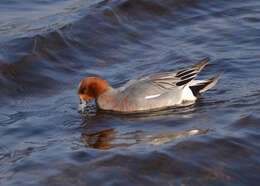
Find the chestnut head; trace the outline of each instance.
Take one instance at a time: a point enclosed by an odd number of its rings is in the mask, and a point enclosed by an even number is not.
[[[96,77],[88,77],[81,81],[78,87],[78,95],[82,103],[86,102],[84,103],[91,101],[89,100],[94,100],[96,99],[104,92],[109,88],[109,84],[107,82],[100,78]]]

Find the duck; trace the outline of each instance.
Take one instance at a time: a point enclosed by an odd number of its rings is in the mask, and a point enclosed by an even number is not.
[[[114,88],[106,81],[99,77],[87,77],[80,82],[78,88],[78,94],[81,104],[87,105],[85,104],[94,99],[97,106],[97,108],[106,111],[111,111],[125,113],[148,112],[152,110],[158,110],[169,107],[176,106],[181,106],[185,103],[195,103],[202,94],[216,85],[220,77],[224,73],[220,73],[213,77],[205,80],[194,80],[209,62],[211,58],[204,58],[204,59],[189,67],[173,71],[152,74],[130,80],[120,87]]]

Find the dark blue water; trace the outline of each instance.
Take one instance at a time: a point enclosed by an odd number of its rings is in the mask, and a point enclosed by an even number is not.
[[[260,1],[256,0],[243,1],[239,0],[121,0],[90,1],[86,0],[62,0],[56,1],[44,0],[6,1],[0,1],[0,172],[0,185],[149,185],[258,185],[260,180],[260,39]],[[210,57],[212,61],[200,75],[201,79],[210,77],[220,72],[225,72],[218,84],[202,96],[196,104],[187,107],[175,108],[151,113],[132,115],[111,114],[90,108],[92,112],[82,113],[78,112],[79,100],[77,96],[77,86],[82,79],[88,76],[100,76],[116,87],[135,77],[139,77],[147,74],[172,70],[188,66],[205,57]]]

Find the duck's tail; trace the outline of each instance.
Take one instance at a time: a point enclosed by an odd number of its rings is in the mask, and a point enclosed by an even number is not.
[[[190,84],[189,85],[189,86],[191,90],[194,95],[195,96],[197,97],[201,95],[201,94],[215,86],[218,81],[220,77],[223,73],[220,73],[214,77],[211,78],[207,80],[192,80]]]
[[[210,57],[209,59],[208,57],[200,61],[194,65],[190,67],[183,69],[179,70],[176,75],[177,78],[180,78],[180,81],[176,83],[177,86],[181,86],[186,85],[194,79],[196,78],[196,77],[209,62],[210,61]]]

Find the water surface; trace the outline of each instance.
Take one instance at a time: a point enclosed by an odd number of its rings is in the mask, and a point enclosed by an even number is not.
[[[256,0],[243,1],[239,0],[224,1],[220,0],[156,0],[113,0],[100,1],[76,0],[62,0],[56,1],[30,0],[22,1],[1,1],[0,12],[0,152],[0,185],[16,185],[177,185],[258,185],[260,178],[259,144],[260,140],[260,51],[260,2]],[[210,57],[212,61],[200,75],[201,79],[211,77],[220,72],[225,72],[218,84],[201,97],[197,103],[187,107],[175,108],[143,114],[131,115],[122,115],[96,111],[92,108],[90,113],[78,113],[77,85],[86,76],[100,76],[116,87],[135,77],[140,77],[148,74],[172,70],[188,66],[205,57]]]

